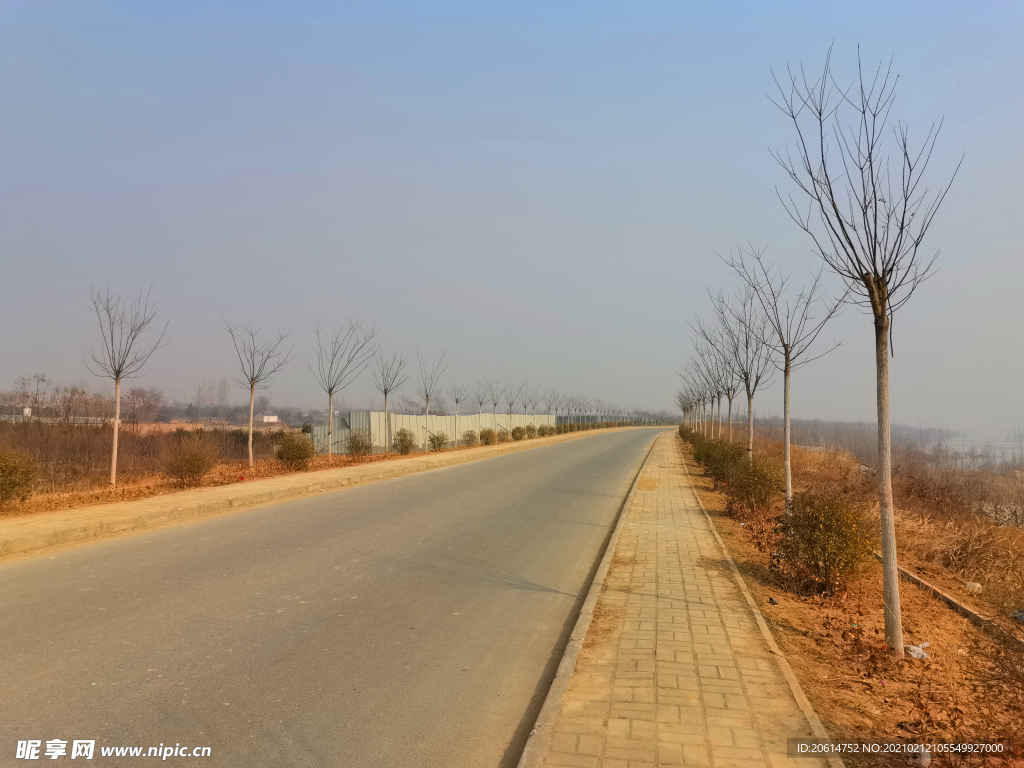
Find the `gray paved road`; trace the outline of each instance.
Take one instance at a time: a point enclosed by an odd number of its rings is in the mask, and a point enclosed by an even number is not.
[[[627,489],[657,432],[640,430],[594,436],[497,458],[82,547],[0,566],[0,765],[41,765],[14,759],[17,739],[68,740],[97,739],[96,766],[153,764],[151,759],[101,759],[99,746],[210,745],[213,759],[168,758],[166,763],[235,766],[511,766],[518,758],[582,600],[582,593]]]

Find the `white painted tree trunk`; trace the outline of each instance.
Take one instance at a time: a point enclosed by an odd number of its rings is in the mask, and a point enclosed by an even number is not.
[[[883,596],[886,643],[896,657],[904,657],[898,563],[895,532],[892,481],[891,431],[889,408],[889,367],[888,344],[889,319],[884,309],[875,320],[875,334],[877,381],[878,457],[878,471],[881,529],[881,543],[883,566]]]
[[[329,456],[333,455],[333,390],[329,394],[329,409],[328,432],[328,449],[327,453]]]
[[[753,410],[752,406],[754,397],[753,392],[747,391],[748,407],[748,424],[747,449],[748,459],[752,464],[753,456],[754,428],[754,421]]]
[[[250,390],[250,406],[249,419],[248,442],[248,463],[250,468],[254,467],[253,450],[253,432],[254,410],[254,389],[255,385],[251,383]]]
[[[730,445],[733,440],[733,426],[732,417],[733,399],[733,395],[729,395],[728,400],[728,438]]]
[[[790,348],[785,345],[784,350],[785,357],[784,370],[784,461],[785,483],[785,512],[791,515],[793,507],[793,494],[791,456],[790,394],[791,372]]]
[[[120,388],[121,386],[120,375],[115,378],[115,410],[113,420],[112,451],[110,478],[110,485],[116,487],[119,431],[120,415]]]

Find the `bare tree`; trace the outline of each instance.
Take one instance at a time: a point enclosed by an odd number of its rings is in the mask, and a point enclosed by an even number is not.
[[[922,185],[942,124],[932,125],[918,146],[912,146],[908,126],[889,122],[898,80],[891,61],[865,73],[858,50],[858,77],[852,85],[840,87],[832,69],[830,48],[819,77],[788,68],[786,78],[775,77],[778,94],[775,104],[792,123],[796,133],[796,150],[772,154],[809,203],[806,213],[791,195],[780,199],[796,225],[811,238],[818,257],[847,284],[853,303],[871,310],[875,335],[880,517],[882,532],[883,583],[886,643],[896,656],[903,657],[903,639],[892,491],[892,454],[889,404],[889,355],[892,349],[892,318],[932,271],[938,252],[930,258],[921,254],[922,244],[962,162],[962,157],[948,183],[934,191]]]
[[[489,382],[476,382],[472,388],[472,402],[478,403],[478,417],[482,417],[482,405],[487,402],[490,395]]]
[[[229,403],[229,389],[227,379],[222,377],[217,385],[216,394],[216,398],[218,410],[218,418],[223,419],[225,410]]]
[[[791,514],[793,506],[793,493],[791,459],[791,377],[792,371],[822,357],[840,346],[839,341],[823,352],[812,357],[808,357],[810,349],[828,322],[836,315],[845,298],[825,299],[821,286],[821,270],[812,274],[810,283],[794,294],[789,292],[790,276],[782,274],[778,268],[767,264],[764,257],[764,249],[751,246],[747,254],[751,260],[748,264],[743,249],[738,249],[730,259],[729,264],[738,277],[755,293],[770,332],[762,340],[773,352],[773,363],[784,375],[784,426],[783,433],[786,512]]]
[[[385,454],[389,450],[391,438],[387,404],[388,396],[402,387],[409,378],[404,372],[408,361],[405,353],[394,352],[390,357],[386,357],[378,350],[376,361],[376,367],[373,373],[375,387],[384,397],[385,441]]]
[[[419,373],[417,383],[417,394],[425,401],[425,416],[429,417],[430,400],[441,393],[440,378],[446,369],[446,364],[444,360],[446,352],[442,351],[440,358],[434,363],[423,359],[417,350],[416,354]],[[427,441],[428,427],[424,425],[423,444],[425,450]]]
[[[269,388],[273,378],[292,358],[291,347],[285,347],[285,342],[291,333],[279,330],[273,340],[260,339],[261,328],[256,328],[249,324],[234,324],[224,318],[224,326],[231,338],[237,356],[237,369],[240,375],[238,382],[240,387],[249,389],[250,399],[248,430],[248,461],[250,468],[254,465],[253,450],[253,421],[256,390]]]
[[[515,404],[521,400],[526,386],[525,380],[521,385],[515,387],[510,380],[503,391],[505,399],[509,409],[509,432],[512,428],[512,416]]]
[[[193,389],[193,400],[192,405],[194,409],[191,422],[201,424],[201,411],[203,402],[211,392],[213,386],[202,380],[200,380]]]
[[[457,447],[460,434],[458,428],[459,404],[467,399],[469,392],[468,388],[462,385],[453,384],[448,387],[448,394],[454,403],[455,409],[455,431],[453,443]]]
[[[90,352],[86,365],[93,375],[111,378],[114,382],[115,393],[114,398],[113,433],[110,479],[111,486],[116,486],[121,393],[121,380],[140,376],[153,353],[163,345],[167,327],[166,323],[151,344],[144,343],[145,334],[156,331],[157,307],[150,302],[150,289],[130,303],[111,293],[108,286],[101,289],[89,289],[88,302],[96,317],[102,340],[101,347]]]
[[[317,342],[317,364],[306,363],[319,385],[329,398],[327,441],[327,452],[329,456],[333,454],[333,397],[357,379],[370,363],[377,351],[374,340],[380,331],[372,324],[364,324],[359,321],[350,321],[348,326],[330,327],[318,318],[313,328]]]
[[[758,388],[770,381],[769,369],[771,365],[770,349],[764,340],[768,332],[767,321],[751,288],[743,287],[730,302],[720,293],[712,301],[720,328],[727,339],[727,345],[733,360],[734,369],[747,397],[747,444],[748,460],[753,460],[754,421],[753,400]]]
[[[495,425],[497,425],[496,411],[497,405],[502,399],[504,394],[504,390],[500,385],[496,379],[488,382],[488,398],[491,403],[492,401],[492,410],[495,420]]]
[[[557,417],[557,412],[561,399],[558,392],[552,388],[543,394],[543,402],[545,407],[548,411],[548,415]]]

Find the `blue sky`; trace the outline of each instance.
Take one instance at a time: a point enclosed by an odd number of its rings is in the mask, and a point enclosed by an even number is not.
[[[3,232],[1,387],[21,374],[43,371],[66,382],[87,377],[82,357],[94,338],[83,297],[93,284],[132,294],[151,283],[171,335],[143,382],[183,396],[197,380],[230,375],[230,350],[220,317],[294,329],[296,360],[270,394],[275,402],[315,404],[318,394],[307,370],[313,319],[358,316],[385,324],[384,347],[449,353],[449,379],[513,378],[652,408],[671,407],[677,365],[688,355],[686,319],[707,310],[705,291],[734,284],[714,255],[749,237],[790,268],[815,265],[808,245],[785,216],[774,192],[787,183],[767,151],[792,141],[787,124],[769,101],[771,70],[802,62],[817,69],[832,42],[839,71],[852,76],[858,43],[866,61],[894,58],[901,77],[896,115],[918,132],[946,117],[930,178],[941,185],[964,154],[964,165],[928,242],[943,268],[897,319],[892,387],[895,419],[1002,434],[1024,416],[1013,398],[979,395],[981,380],[1012,387],[1024,374],[1017,348],[1024,312],[1018,297],[1024,273],[1014,225],[1021,214],[1024,10],[1015,3],[566,4],[66,3],[0,2],[0,226]],[[793,386],[796,414],[826,418],[872,417],[871,323],[852,309],[831,330],[846,346],[800,373]],[[354,386],[349,399],[362,403],[373,395],[368,376]],[[778,411],[774,391],[761,404]]]

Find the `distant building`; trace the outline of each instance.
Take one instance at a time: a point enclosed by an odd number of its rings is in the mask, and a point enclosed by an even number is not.
[[[279,418],[277,414],[270,412],[260,412],[254,415],[254,422],[265,423],[275,423],[279,422]]]

